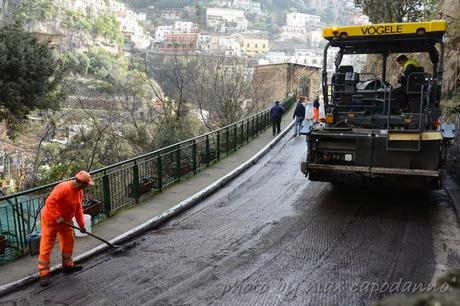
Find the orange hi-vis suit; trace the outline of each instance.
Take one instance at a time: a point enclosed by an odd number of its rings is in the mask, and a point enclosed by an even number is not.
[[[59,224],[55,221],[61,216],[66,222],[71,222],[74,216],[80,228],[85,228],[82,203],[83,194],[83,190],[77,190],[72,181],[67,181],[57,185],[53,190],[46,200],[45,205],[41,215],[41,233],[40,250],[38,267],[40,276],[44,276],[49,274],[50,266],[50,258],[51,252],[55,244],[56,238],[58,236],[62,259],[62,267],[74,266],[72,257],[74,245],[74,236],[73,229],[68,225],[61,223]]]
[[[319,109],[315,107],[313,107],[313,119],[314,123],[317,123],[319,120]]]

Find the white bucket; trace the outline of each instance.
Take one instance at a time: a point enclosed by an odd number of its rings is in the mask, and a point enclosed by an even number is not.
[[[86,231],[91,233],[91,215],[85,214],[82,216],[84,217],[85,227]],[[75,236],[78,237],[83,237],[87,236],[87,234],[81,233],[79,230],[75,229],[74,228]],[[79,227],[77,222],[76,221],[75,216],[73,219],[73,224],[78,227]]]

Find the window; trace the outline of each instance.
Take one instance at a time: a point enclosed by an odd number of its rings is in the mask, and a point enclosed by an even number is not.
[[[249,42],[248,44],[247,42],[247,48],[251,47],[250,46]]]
[[[256,48],[258,48],[258,44],[256,42],[255,47]]]
[[[266,45],[264,43],[263,46],[264,50],[266,47]]]

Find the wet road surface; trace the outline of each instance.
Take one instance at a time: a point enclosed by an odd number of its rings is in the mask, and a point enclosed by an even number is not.
[[[390,293],[390,286],[400,290],[402,286],[429,285],[437,266],[435,248],[439,224],[433,224],[432,214],[452,213],[450,206],[437,204],[445,201],[443,193],[426,193],[392,190],[377,191],[364,188],[351,190],[338,190],[326,183],[308,182],[300,172],[300,161],[304,159],[306,147],[304,138],[293,138],[289,134],[257,164],[223,189],[202,203],[177,218],[137,239],[135,248],[119,256],[102,255],[85,262],[83,271],[70,276],[59,274],[52,277],[52,285],[42,289],[36,283],[20,291],[0,298],[0,305],[249,305],[365,305]]]

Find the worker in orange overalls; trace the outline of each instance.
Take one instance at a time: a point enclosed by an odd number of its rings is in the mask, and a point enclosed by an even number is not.
[[[314,99],[313,106],[313,121],[314,123],[318,123],[319,121],[319,107],[320,109],[319,97],[317,94]]]
[[[38,266],[40,278],[40,286],[49,286],[50,256],[55,243],[58,236],[62,259],[62,269],[63,273],[68,274],[82,270],[82,266],[74,264],[72,256],[74,245],[74,233],[72,227],[66,224],[61,221],[72,222],[72,217],[75,217],[81,232],[86,232],[83,214],[83,208],[82,204],[83,194],[83,190],[90,185],[95,185],[89,173],[85,171],[80,171],[72,180],[60,183],[54,188],[46,200],[44,208],[41,214],[41,233],[40,250],[38,262]]]

